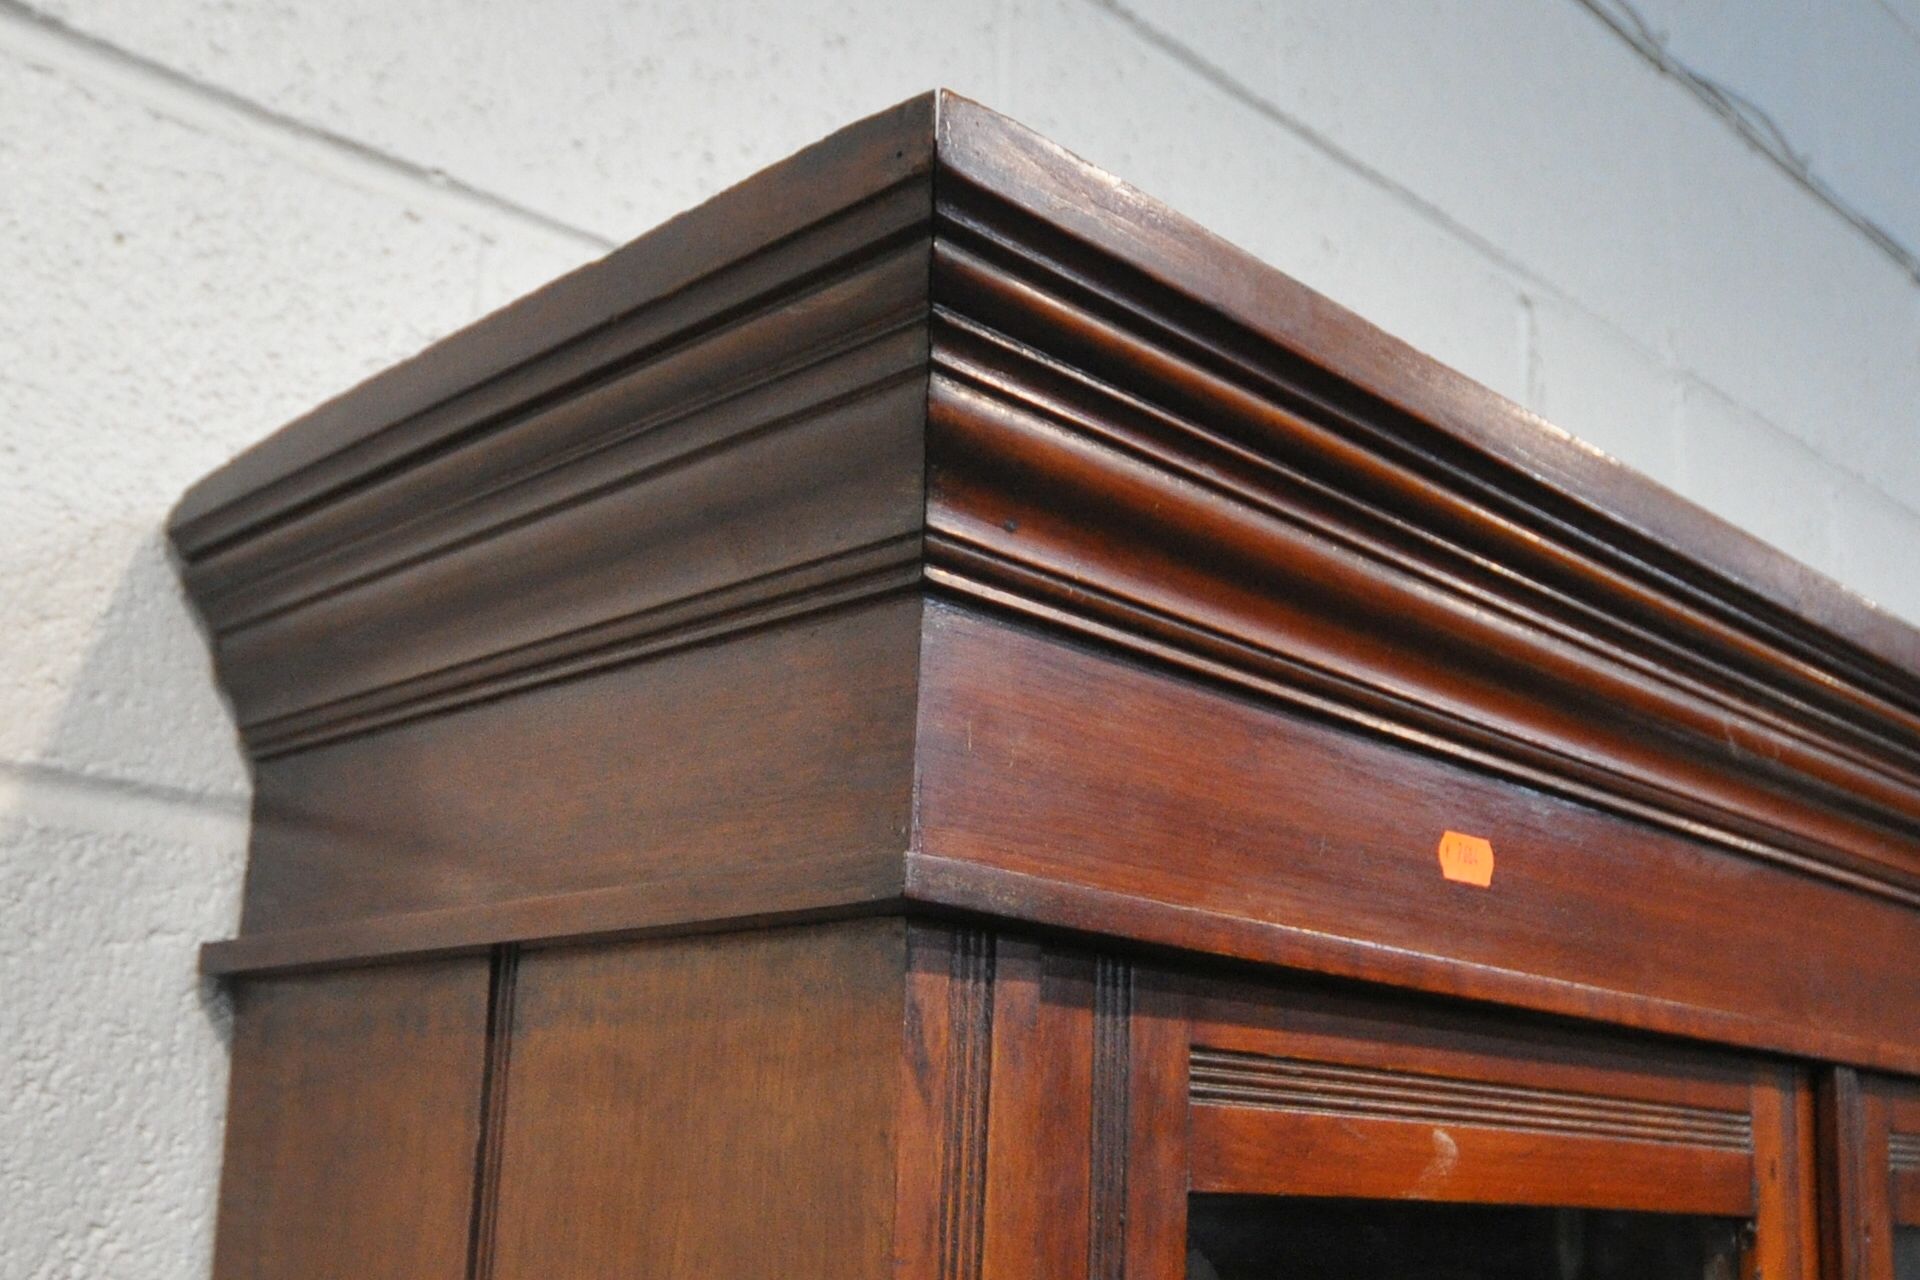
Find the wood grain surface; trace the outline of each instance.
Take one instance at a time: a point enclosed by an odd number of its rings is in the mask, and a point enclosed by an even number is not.
[[[1192,1191],[1685,1211],[1750,1220],[1743,1280],[1890,1280],[1892,1223],[1920,1221],[1920,1077],[1920,632],[1574,441],[1000,115],[941,92],[850,127],[310,413],[192,489],[169,528],[258,782],[241,936],[208,948],[204,966],[241,981],[218,1280],[776,1275],[918,1280],[1166,1280],[1182,1274]]]
[[[879,1280],[890,1273],[906,928],[897,921],[536,951],[521,960],[504,1106],[497,1230],[490,1280],[648,1276],[836,1276]]]
[[[259,775],[259,820],[241,942],[208,954],[219,971],[300,967],[509,942],[855,914],[909,899],[1447,990],[1877,1067],[1920,1071],[1920,994],[1892,958],[1920,944],[1920,634],[1528,416],[1018,125],[952,94],[933,94],[861,122],[307,416],[194,489],[171,530]],[[1416,884],[1407,852],[1449,830],[1494,841],[1501,869],[1478,900]],[[1028,627],[955,634],[988,613]]]
[[[490,964],[483,956],[336,973],[248,980],[236,992],[231,1090],[213,1275],[223,1280],[466,1280],[487,1047]]]
[[[1887,900],[1762,862],[1735,859],[1664,831],[1303,718],[980,614],[933,606],[922,663],[920,837],[909,896],[1063,926],[1761,1047],[1920,1070],[1920,915]],[[1436,854],[1448,830],[1489,837],[1498,861],[1488,889],[1447,881]]]

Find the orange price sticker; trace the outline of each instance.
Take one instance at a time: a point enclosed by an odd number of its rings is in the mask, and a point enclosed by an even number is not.
[[[1490,888],[1494,867],[1494,852],[1488,839],[1450,831],[1444,832],[1439,843],[1438,856],[1443,875],[1447,880],[1483,888]]]

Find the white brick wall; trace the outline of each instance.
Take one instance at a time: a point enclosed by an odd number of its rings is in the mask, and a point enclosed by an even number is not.
[[[165,511],[187,482],[303,407],[844,122],[938,83],[953,86],[1044,130],[1418,345],[1896,610],[1920,620],[1920,292],[1911,269],[1920,226],[1920,5],[1914,0],[1831,0],[1811,27],[1804,4],[1644,0],[1638,10],[1656,56],[1637,51],[1595,12],[1622,20],[1619,0],[899,0],[727,4],[714,0],[271,0],[0,0],[0,1031],[0,1278],[202,1276],[206,1268],[224,1072],[220,998],[193,977],[194,942],[231,930],[245,825],[246,777],[158,539]],[[1760,153],[1676,73],[1684,68],[1735,91],[1779,128],[1788,165]],[[1848,218],[1885,229],[1892,252]]]

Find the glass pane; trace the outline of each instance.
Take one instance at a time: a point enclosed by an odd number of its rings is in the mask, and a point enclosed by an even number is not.
[[[1197,1195],[1190,1200],[1188,1280],[1736,1280],[1744,1226],[1739,1220],[1650,1213],[1389,1201]]]
[[[1920,1227],[1904,1226],[1896,1228],[1894,1236],[1895,1270],[1896,1280],[1920,1280]]]

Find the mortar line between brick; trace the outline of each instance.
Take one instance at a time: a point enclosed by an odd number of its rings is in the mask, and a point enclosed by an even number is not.
[[[1454,218],[1410,188],[1364,162],[1301,121],[1288,114],[1182,41],[1126,7],[1125,0],[1087,0],[1128,27],[1137,37],[1219,91],[1282,128],[1330,160],[1398,200],[1504,272],[1521,288],[1522,305],[1530,311],[1540,300],[1575,313],[1679,379],[1694,382],[1808,450],[1830,466],[1908,510],[1916,510],[1906,499],[1887,490],[1883,485],[1824,452],[1727,389],[1713,383],[1688,366],[1672,362],[1601,313]],[[1530,314],[1523,321],[1529,331],[1524,358],[1528,360],[1528,409],[1538,414],[1537,359],[1538,317]],[[1547,419],[1541,419],[1547,428],[1570,435]],[[1906,261],[1894,254],[1895,263],[1905,269]],[[1875,242],[1876,249],[1886,253],[1886,246]]]
[[[0,50],[24,61],[131,97],[156,113],[222,137],[264,146],[316,172],[414,204],[437,207],[479,233],[531,232],[574,248],[601,253],[614,247],[614,240],[355,140],[277,112],[237,93],[209,84],[62,23],[16,0],[0,0]]]
[[[1651,30],[1636,8],[1623,0],[1575,0],[1633,52],[1696,99],[1780,171],[1844,221],[1895,264],[1913,281],[1920,284],[1920,258],[1894,235],[1824,181],[1792,146],[1778,123],[1749,99],[1699,73],[1683,60],[1675,56]]]
[[[1360,159],[1309,125],[1280,108],[1177,37],[1129,9],[1122,0],[1089,0],[1129,28],[1137,37],[1209,85],[1279,127],[1342,168],[1403,203],[1436,226],[1479,253],[1517,281],[1572,305],[1582,306],[1551,281],[1408,186]]]
[[[91,773],[58,764],[0,760],[0,813],[7,811],[9,801],[32,792],[96,801],[106,796],[140,805],[155,805],[216,818],[247,821],[251,807],[247,797],[204,792],[116,775]]]

